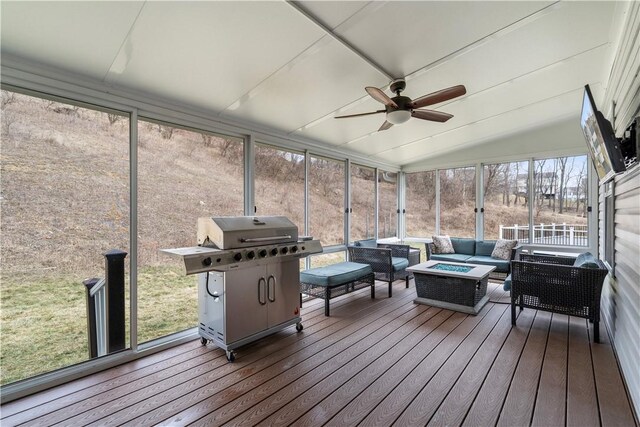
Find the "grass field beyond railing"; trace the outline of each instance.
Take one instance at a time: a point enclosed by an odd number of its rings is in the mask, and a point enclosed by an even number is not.
[[[70,276],[32,276],[18,275],[7,277],[2,276],[0,299],[2,309],[0,313],[1,332],[0,339],[0,360],[2,385],[88,360],[87,314],[85,288],[81,279]],[[197,322],[197,295],[196,278],[171,267],[143,267],[138,272],[138,341],[143,342],[196,326]],[[125,316],[126,342],[129,347],[129,285],[127,276]]]

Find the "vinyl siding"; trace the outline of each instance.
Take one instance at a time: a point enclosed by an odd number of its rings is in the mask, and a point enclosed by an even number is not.
[[[637,417],[640,412],[640,369],[638,363],[640,359],[640,165],[636,165],[627,172],[616,177],[613,191],[614,203],[614,253],[615,279],[610,276],[605,280],[601,303],[603,319],[611,336],[613,343]],[[632,2],[629,6],[614,60],[605,97],[606,105],[610,105],[615,100],[615,130],[619,137],[640,111],[640,39],[639,35],[640,23],[640,2]],[[604,259],[605,226],[604,212],[605,188],[601,186],[599,201],[599,245],[600,257]],[[608,111],[607,116],[610,120],[612,111]]]

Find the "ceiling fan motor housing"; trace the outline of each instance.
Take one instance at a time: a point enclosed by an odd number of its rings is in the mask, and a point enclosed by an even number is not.
[[[387,113],[392,111],[401,110],[412,110],[411,106],[412,102],[411,98],[405,96],[401,96],[399,95],[395,97],[390,98],[397,104],[398,108],[392,107],[394,106],[389,106],[387,105],[385,106]]]

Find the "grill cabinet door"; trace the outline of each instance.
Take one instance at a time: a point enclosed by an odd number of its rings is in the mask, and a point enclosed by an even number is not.
[[[261,304],[260,300],[264,302],[268,301],[266,293],[266,281],[261,285],[261,278],[265,278],[266,270],[264,266],[255,266],[226,272],[225,288],[226,328],[226,343],[229,344],[267,329],[267,304]],[[258,286],[263,287],[260,291]]]
[[[268,294],[268,327],[272,327],[280,324],[299,316],[299,295],[300,291],[299,278],[299,258],[293,258],[283,262],[268,264],[266,274],[269,289]]]

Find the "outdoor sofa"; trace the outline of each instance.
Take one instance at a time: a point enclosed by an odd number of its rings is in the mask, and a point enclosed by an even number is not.
[[[425,243],[426,249],[427,260],[434,260],[494,266],[497,268],[491,273],[490,277],[496,279],[505,279],[511,271],[511,261],[515,259],[517,254],[520,252],[521,246],[517,246],[511,250],[511,255],[509,260],[495,258],[491,256],[496,244],[496,240],[488,240],[480,241],[469,238],[461,238],[451,237],[450,239],[455,253],[451,254],[438,254],[434,253],[434,247],[433,243]]]

